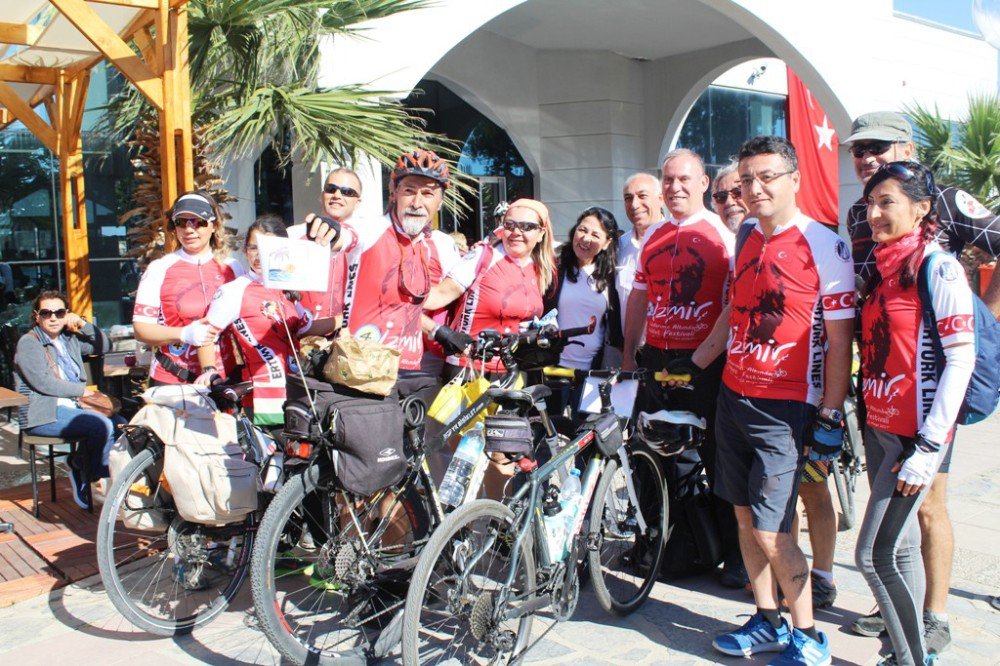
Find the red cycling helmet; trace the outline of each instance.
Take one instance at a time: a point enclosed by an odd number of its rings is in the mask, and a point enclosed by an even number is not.
[[[391,183],[394,188],[403,177],[410,175],[415,175],[427,177],[440,183],[444,190],[449,186],[450,172],[447,162],[430,150],[417,149],[411,152],[401,155],[391,176]]]

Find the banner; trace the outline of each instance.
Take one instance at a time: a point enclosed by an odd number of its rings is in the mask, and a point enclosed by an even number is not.
[[[797,197],[798,208],[807,216],[834,227],[838,226],[838,191],[839,185],[838,162],[838,138],[824,111],[806,86],[791,69],[787,67],[788,89],[788,136],[798,155],[801,184]]]

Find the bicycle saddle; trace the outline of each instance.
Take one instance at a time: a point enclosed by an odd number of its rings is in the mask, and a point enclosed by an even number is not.
[[[532,385],[527,386],[522,389],[505,389],[493,387],[488,389],[486,393],[489,398],[499,403],[523,403],[530,406],[552,394],[551,388],[544,385]]]

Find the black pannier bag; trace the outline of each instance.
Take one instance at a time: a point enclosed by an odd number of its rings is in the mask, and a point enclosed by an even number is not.
[[[615,413],[590,414],[577,429],[575,434],[580,435],[591,429],[595,431],[595,442],[598,448],[604,456],[609,457],[616,456],[618,449],[623,445],[623,437],[619,419]]]
[[[404,450],[404,418],[396,391],[385,397],[354,391],[349,388],[317,380],[307,379],[321,423],[333,433],[333,457],[338,483],[347,491],[365,496],[392,485],[402,478],[407,468],[407,460]],[[305,414],[309,414],[309,405],[300,377],[290,377],[288,383],[288,399],[286,411],[293,406],[304,407]]]
[[[670,524],[669,538],[664,554],[660,573],[662,578],[673,579],[707,572],[717,567],[722,558],[722,547],[713,499],[698,451],[693,449],[665,459],[663,465],[668,487]]]

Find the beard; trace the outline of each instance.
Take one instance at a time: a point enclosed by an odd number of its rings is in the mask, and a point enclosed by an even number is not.
[[[429,222],[429,218],[424,210],[416,211],[406,210],[403,214],[400,223],[405,233],[411,236],[416,236],[423,232]]]

